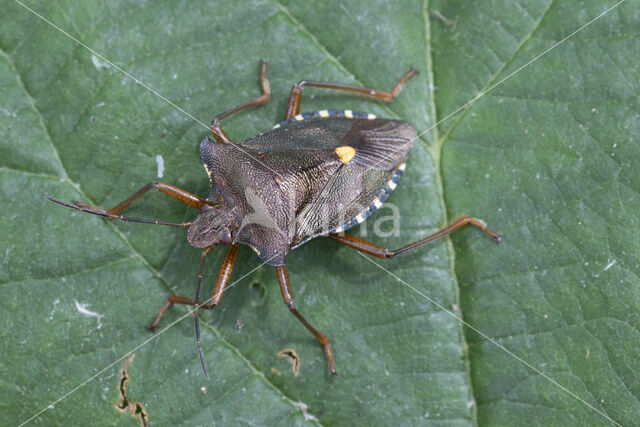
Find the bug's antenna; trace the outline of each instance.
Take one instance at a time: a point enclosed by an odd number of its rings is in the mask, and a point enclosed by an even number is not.
[[[112,214],[106,211],[86,207],[75,204],[79,202],[69,203],[58,200],[48,196],[45,198],[50,201],[65,207],[87,213],[111,219],[117,219],[125,221],[158,225],[164,225],[182,227],[188,227],[193,223],[189,222],[181,223],[176,223],[144,219],[122,216],[123,215]]]
[[[202,348],[200,338],[200,334],[199,321],[198,310],[200,305],[199,300],[199,296],[202,277],[205,257],[212,247],[213,246],[209,246],[202,253],[200,266],[198,275],[196,291],[194,301],[194,316],[196,338],[198,349],[199,355],[204,373],[207,378],[208,376],[208,372],[207,367]]]

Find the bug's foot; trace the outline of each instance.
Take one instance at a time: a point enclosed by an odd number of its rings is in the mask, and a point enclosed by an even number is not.
[[[334,358],[332,350],[327,337],[323,335],[321,336],[324,338],[324,342],[322,342],[322,344],[324,348],[328,363],[331,376],[335,376],[339,375],[336,370],[335,367]]]
[[[162,315],[160,312],[156,317],[151,324],[147,325],[146,328],[152,332],[156,332],[155,331],[160,322]]]
[[[493,231],[487,227],[486,223],[482,220],[475,218],[469,218],[468,220],[470,224],[476,227],[481,229],[484,233],[494,240],[495,243],[499,243],[502,239],[502,234]]]
[[[334,367],[333,360],[330,364],[330,371],[331,377],[339,376],[339,374],[335,369],[335,365]]]

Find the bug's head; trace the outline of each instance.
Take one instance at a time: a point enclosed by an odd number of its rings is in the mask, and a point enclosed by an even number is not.
[[[231,233],[233,220],[228,211],[222,206],[215,205],[211,206],[206,205],[201,208],[201,212],[192,223],[189,228],[187,237],[190,244],[197,248],[205,248],[213,245],[222,244],[227,245],[231,243]]]

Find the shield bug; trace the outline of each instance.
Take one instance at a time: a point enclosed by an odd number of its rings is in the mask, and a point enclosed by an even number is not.
[[[417,135],[415,130],[408,122],[377,118],[373,115],[348,110],[340,111],[325,110],[299,114],[303,87],[312,87],[351,92],[387,102],[395,98],[410,78],[418,73],[412,67],[389,92],[344,84],[302,80],[292,87],[284,121],[265,132],[237,144],[232,142],[220,126],[221,120],[239,111],[266,103],[270,98],[270,87],[266,76],[267,62],[262,61],[260,67],[262,95],[214,117],[211,126],[213,139],[206,137],[200,144],[200,156],[209,179],[211,191],[207,199],[162,182],[151,182],[115,207],[107,210],[78,202],[66,203],[52,198],[48,199],[63,206],[112,219],[182,227],[188,227],[187,238],[192,246],[203,249],[194,299],[171,294],[148,328],[155,329],[166,311],[175,303],[195,306],[195,326],[199,352],[205,374],[207,370],[200,344],[198,316],[198,308],[212,309],[219,304],[232,274],[240,243],[251,247],[264,262],[274,267],[284,301],[288,308],[314,336],[324,349],[331,374],[336,375],[333,354],[328,337],[311,325],[296,308],[286,266],[286,257],[289,252],[314,238],[324,236],[346,246],[379,258],[390,258],[419,247],[468,225],[476,226],[497,242],[501,236],[488,229],[483,221],[465,215],[442,230],[395,250],[386,249],[344,232],[363,221],[379,208],[396,186],[405,168],[405,160]],[[121,212],[152,188],[198,210],[199,214],[192,222],[174,223],[121,216]],[[205,257],[216,244],[228,246],[211,298],[201,305],[199,295]]]

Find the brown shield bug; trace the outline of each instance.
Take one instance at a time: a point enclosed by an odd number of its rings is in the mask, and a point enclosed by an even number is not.
[[[333,353],[328,338],[311,325],[296,309],[287,271],[286,257],[289,252],[314,238],[324,236],[346,246],[379,258],[390,258],[419,247],[468,225],[476,226],[498,243],[501,236],[488,229],[483,221],[465,215],[442,230],[395,250],[383,248],[343,232],[363,221],[379,208],[396,186],[405,168],[405,160],[417,135],[415,130],[408,122],[377,118],[373,115],[349,110],[339,111],[324,110],[311,113],[299,114],[302,90],[306,86],[351,92],[387,102],[399,95],[407,81],[417,73],[412,67],[389,92],[336,83],[313,81],[301,81],[292,87],[284,121],[271,129],[237,144],[232,142],[220,126],[220,120],[242,110],[267,103],[270,98],[270,87],[266,76],[267,62],[262,61],[260,67],[262,95],[214,117],[211,127],[213,138],[205,137],[200,146],[200,156],[209,178],[211,191],[208,197],[204,198],[171,185],[160,182],[151,182],[115,207],[107,210],[77,202],[67,203],[47,197],[52,201],[66,207],[113,219],[154,224],[188,227],[187,239],[192,246],[203,249],[194,299],[176,295],[170,295],[148,328],[156,328],[165,312],[175,303],[195,306],[195,325],[200,357],[206,375],[206,365],[200,344],[197,308],[213,309],[219,304],[232,274],[240,243],[251,247],[264,262],[275,268],[284,301],[288,308],[315,337],[324,349],[331,374],[336,375]],[[199,214],[192,222],[174,223],[126,217],[120,213],[152,188],[198,210]],[[199,295],[205,256],[216,245],[228,246],[212,296],[207,302],[200,304]]]

